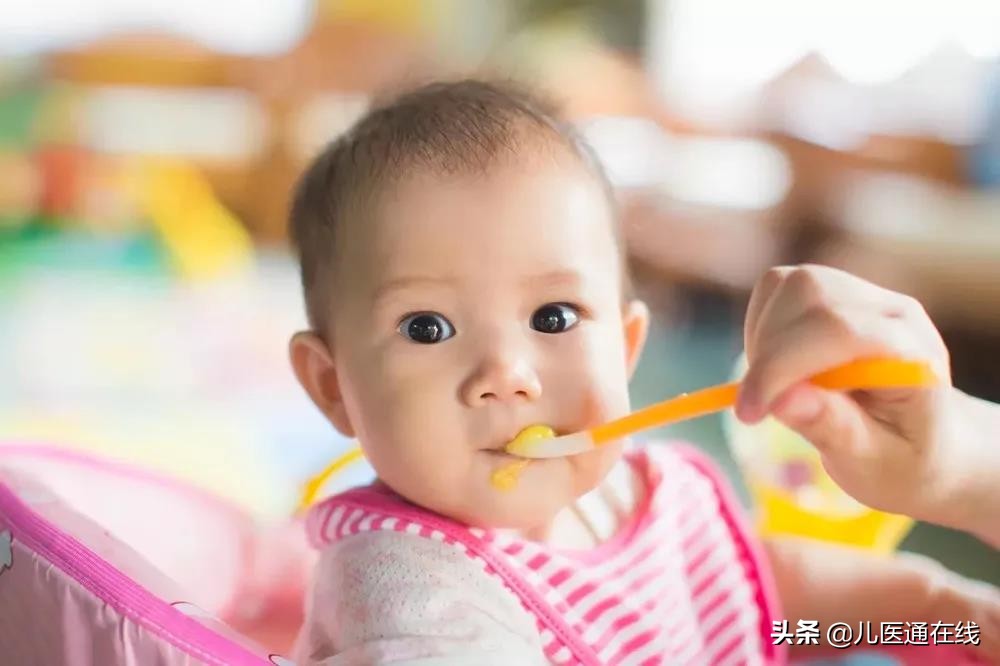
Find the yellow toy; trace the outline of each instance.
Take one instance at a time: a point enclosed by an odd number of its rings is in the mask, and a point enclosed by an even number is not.
[[[355,446],[334,460],[322,471],[304,485],[302,495],[298,507],[298,513],[302,513],[314,503],[323,486],[336,475],[357,462],[363,460],[363,453],[360,447]]]
[[[841,490],[823,469],[818,452],[805,439],[772,417],[752,426],[744,425],[729,411],[724,421],[731,450],[742,472],[754,503],[758,532],[763,536],[788,534],[861,547],[883,553],[894,551],[915,522],[909,517],[876,511],[859,503]],[[928,368],[926,380],[912,384],[919,386],[933,384],[933,377]],[[745,371],[745,359],[741,359],[736,368],[739,375]]]
[[[136,172],[132,187],[141,208],[150,218],[161,237],[176,270],[184,277],[195,279],[209,277],[230,269],[247,267],[252,257],[252,240],[243,225],[216,197],[209,183],[195,167],[185,162],[163,159],[150,159]]]

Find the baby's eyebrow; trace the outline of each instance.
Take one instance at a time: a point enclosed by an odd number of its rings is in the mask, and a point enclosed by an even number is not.
[[[376,287],[372,300],[376,305],[385,300],[395,292],[419,286],[446,287],[454,287],[462,282],[455,276],[431,276],[409,275],[388,279]],[[525,288],[552,287],[580,287],[584,281],[580,272],[573,270],[554,270],[540,274],[530,275],[523,278],[522,283]]]
[[[440,287],[445,286],[454,286],[456,282],[455,278],[444,276],[403,276],[392,278],[381,283],[375,290],[373,300],[377,302],[385,298],[393,292],[405,289],[423,285]]]
[[[529,276],[524,279],[525,286],[536,286],[540,285],[547,286],[580,286],[584,281],[582,275],[578,272],[574,270],[554,270],[542,274]]]

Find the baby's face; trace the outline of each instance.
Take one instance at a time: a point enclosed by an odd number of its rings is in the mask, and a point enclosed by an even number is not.
[[[474,525],[525,528],[541,524],[601,481],[621,453],[620,443],[577,457],[531,462],[513,490],[497,491],[490,482],[491,473],[515,460],[501,450],[524,426],[548,423],[559,435],[587,428],[628,412],[628,361],[641,343],[641,336],[627,336],[630,316],[645,330],[644,309],[622,302],[621,266],[608,206],[601,188],[583,168],[548,155],[513,167],[497,166],[485,174],[445,178],[428,174],[412,177],[384,197],[373,220],[343,229],[344,262],[337,270],[339,289],[331,326],[334,368],[350,426],[380,478],[397,492],[419,505]]]

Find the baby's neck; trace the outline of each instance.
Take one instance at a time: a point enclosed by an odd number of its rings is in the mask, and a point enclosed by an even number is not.
[[[612,470],[602,484],[561,511],[549,523],[518,532],[523,538],[546,543],[560,548],[577,549],[591,548],[609,539],[616,534],[634,512],[645,490],[640,476],[624,458]]]

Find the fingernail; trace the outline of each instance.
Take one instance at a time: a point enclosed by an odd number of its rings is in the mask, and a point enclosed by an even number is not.
[[[762,417],[762,410],[759,404],[754,398],[751,392],[746,390],[741,386],[739,390],[735,407],[735,412],[738,418],[745,423],[750,424],[757,423]]]
[[[802,424],[808,423],[819,417],[823,408],[823,404],[818,392],[806,389],[798,391],[786,401],[776,407],[775,414],[779,419],[787,423]]]

